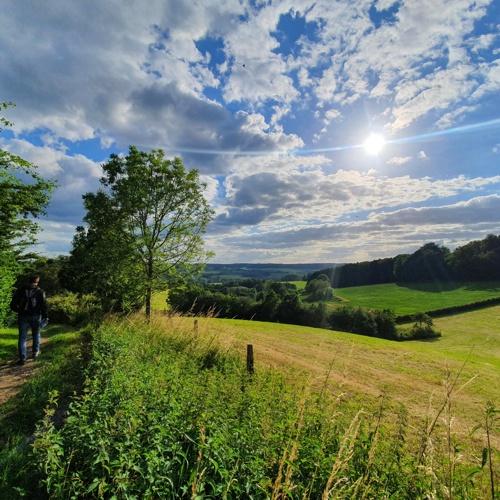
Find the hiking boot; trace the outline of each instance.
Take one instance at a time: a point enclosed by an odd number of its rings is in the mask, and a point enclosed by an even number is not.
[[[26,359],[24,358],[20,358],[17,363],[19,365],[25,365],[26,361]]]
[[[34,359],[38,357],[39,356],[41,352],[39,351],[35,351],[34,353],[33,351],[32,358],[33,359]]]

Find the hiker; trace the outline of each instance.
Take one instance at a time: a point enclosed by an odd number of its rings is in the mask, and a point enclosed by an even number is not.
[[[32,358],[35,359],[40,353],[40,323],[48,321],[48,316],[47,305],[44,291],[38,286],[39,280],[39,276],[35,275],[29,277],[29,284],[23,287],[16,292],[13,297],[10,306],[12,310],[18,313],[18,321],[19,335],[18,344],[19,358],[18,365],[24,365],[27,357],[27,349],[26,347],[28,332],[31,328],[33,342],[32,347]]]

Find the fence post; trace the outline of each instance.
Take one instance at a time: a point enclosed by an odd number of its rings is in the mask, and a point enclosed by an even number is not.
[[[247,346],[247,369],[248,373],[253,374],[254,372],[254,362],[253,345],[249,344]]]
[[[194,333],[197,334],[198,332],[198,321],[196,318],[194,321]]]

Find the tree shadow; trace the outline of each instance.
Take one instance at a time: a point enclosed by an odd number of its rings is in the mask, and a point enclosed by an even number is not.
[[[498,292],[500,297],[500,281],[487,281],[467,282],[445,281],[428,281],[426,282],[404,282],[394,283],[401,288],[406,288],[411,290],[432,293],[438,293],[456,290],[462,288],[468,291],[477,291]]]
[[[451,281],[444,282],[434,281],[428,281],[428,282],[396,283],[396,286],[416,291],[424,292],[429,293],[439,293],[451,291],[456,290],[464,286],[462,283]]]

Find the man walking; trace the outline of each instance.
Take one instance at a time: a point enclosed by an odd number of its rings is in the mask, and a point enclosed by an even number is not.
[[[19,336],[18,343],[19,359],[18,364],[24,365],[27,357],[27,349],[26,347],[28,332],[31,328],[33,342],[32,349],[32,358],[35,359],[40,353],[40,324],[48,320],[47,304],[44,291],[38,285],[40,277],[36,275],[29,278],[29,284],[18,290],[15,294],[11,302],[10,306],[12,310],[18,313],[18,320]]]

